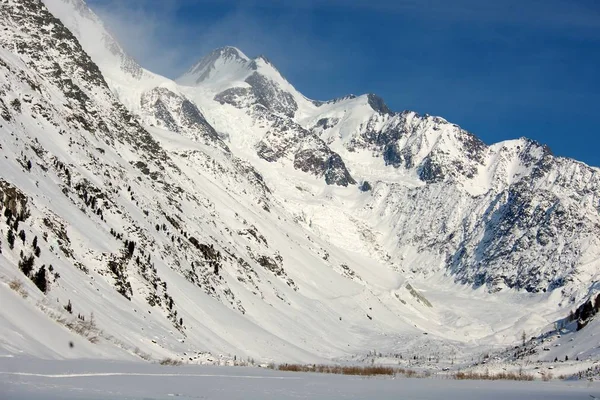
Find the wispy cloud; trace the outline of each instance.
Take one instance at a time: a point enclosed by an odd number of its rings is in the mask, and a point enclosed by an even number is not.
[[[152,6],[148,8],[150,2],[109,0],[90,0],[88,3],[124,48],[127,53],[133,57],[145,67],[157,73],[167,74],[179,69],[186,51],[186,45],[178,39],[186,34],[189,28],[176,23],[174,17],[179,5],[178,1],[151,2]]]
[[[265,13],[265,4],[246,3],[226,0],[219,2],[208,0],[193,1],[187,0],[160,1],[156,0],[90,0],[89,4],[105,23],[129,54],[150,70],[171,77],[177,77],[202,56],[216,48],[229,45],[237,46],[249,56],[265,55],[272,59],[280,69],[295,72],[322,72],[330,70],[347,61],[336,51],[331,41],[321,40],[310,26],[312,22],[304,15],[299,15],[304,8],[293,4],[282,6],[271,4],[277,9],[270,13]],[[216,6],[217,11],[203,13],[201,4]],[[193,7],[194,21],[184,14]]]
[[[332,14],[329,24],[337,25],[336,14],[352,9],[388,16],[393,15],[450,30],[465,24],[488,27],[486,40],[502,41],[507,36],[499,33],[495,36],[493,26],[520,29],[531,29],[555,35],[600,38],[600,7],[596,1],[554,0],[502,0],[490,1],[468,0],[264,0],[89,0],[90,5],[104,20],[130,54],[148,68],[171,77],[177,76],[202,55],[217,47],[228,45],[238,46],[249,55],[265,54],[276,61],[280,68],[294,73],[311,72],[325,72],[333,69],[335,64],[342,65],[348,62],[361,62],[355,58],[351,59],[352,49],[339,50],[336,39],[343,39],[344,31],[337,37],[331,31],[327,37],[320,37],[318,25],[324,22],[311,18],[311,13],[326,11]],[[344,47],[353,47],[353,42],[345,42]]]

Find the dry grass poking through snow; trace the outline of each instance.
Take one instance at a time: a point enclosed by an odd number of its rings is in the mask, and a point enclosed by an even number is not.
[[[142,350],[137,347],[136,346],[133,350],[133,353],[142,359],[146,361],[152,361],[152,356],[148,353],[142,351]]]
[[[46,306],[40,302],[38,302],[37,307],[58,323],[64,326],[73,332],[85,338],[90,342],[95,344],[99,342],[100,338],[103,336],[103,332],[96,324],[93,313],[90,314],[89,318],[85,320],[78,318],[74,318],[69,316],[65,316],[62,312],[58,312]]]
[[[19,294],[24,298],[27,298],[28,294],[24,286],[23,282],[15,278],[9,282],[9,287],[13,290]]]
[[[176,359],[170,358],[165,358],[159,361],[160,366],[161,365],[168,366],[177,366],[182,365],[182,361]]]
[[[281,371],[304,372],[309,372],[331,374],[366,376],[394,376],[401,375],[408,378],[424,378],[435,377],[429,372],[418,372],[414,370],[384,366],[351,366],[329,365],[320,365],[283,364],[275,366],[270,364],[270,368]],[[533,381],[535,376],[523,373],[508,372],[490,373],[486,371],[485,373],[469,372],[458,372],[445,376],[451,379],[464,380],[502,380],[525,381]],[[553,376],[548,374],[543,376],[544,380],[550,380]]]
[[[310,372],[332,374],[368,376],[384,375],[393,376],[399,373],[407,375],[406,370],[383,366],[350,366],[328,365],[311,365],[289,364],[282,364],[275,367],[276,369],[281,371],[304,372]],[[415,374],[415,371],[409,371]]]
[[[92,315],[89,319],[85,321],[78,319],[70,319],[60,318],[56,320],[65,326],[72,331],[85,338],[92,343],[98,343],[101,333],[102,333],[96,325]]]
[[[553,378],[553,374],[550,372],[546,372],[542,373],[542,380],[546,382],[552,380]]]
[[[492,373],[487,372],[483,373],[471,372],[458,372],[451,376],[458,380],[502,380],[525,381],[533,381],[534,377],[531,375],[523,373],[506,372]]]

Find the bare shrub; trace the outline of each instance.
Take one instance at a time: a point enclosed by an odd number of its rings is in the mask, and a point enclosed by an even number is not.
[[[409,370],[404,370],[404,368],[402,374],[407,377],[410,378],[417,377],[418,375],[416,371],[408,369]]]
[[[101,332],[97,326],[94,319],[93,312],[88,320],[82,320],[78,318],[64,321],[64,325],[71,330],[79,335],[85,337],[89,341],[94,344],[98,342],[100,337]]]
[[[47,307],[42,303],[38,301],[38,307],[51,318],[55,320],[58,323],[64,326],[75,333],[85,338],[92,343],[97,344],[103,334],[104,334],[100,328],[96,325],[93,312],[87,320],[83,320],[77,317],[71,318],[66,318],[63,313],[60,313]]]
[[[455,379],[460,380],[502,380],[525,381],[533,381],[534,377],[528,374],[511,372],[502,372],[491,374],[487,370],[484,374],[471,371],[465,372],[460,371],[451,376]]]
[[[282,364],[276,367],[280,371],[303,372],[312,372],[330,374],[352,375],[365,376],[388,375],[394,376],[397,372],[393,367],[379,366],[350,366],[330,365],[322,364],[318,365],[314,364],[310,365],[290,364]]]
[[[24,286],[23,282],[16,278],[9,282],[9,287],[20,295],[24,298],[28,298],[28,294]]]
[[[135,347],[133,351],[133,353],[142,359],[146,361],[151,361],[152,359],[151,355],[148,353],[144,352],[137,347]]]
[[[168,366],[178,366],[182,365],[182,361],[176,359],[170,358],[165,358],[159,361],[160,366],[161,365]]]
[[[307,366],[303,366],[298,364],[281,364],[283,365],[279,365],[277,369],[281,371],[300,372],[309,372],[314,371]]]
[[[542,380],[546,382],[551,380],[552,378],[553,380],[553,376],[552,372],[543,372],[542,375]]]

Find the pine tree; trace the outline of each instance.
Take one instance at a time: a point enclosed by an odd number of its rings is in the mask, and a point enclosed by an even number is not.
[[[36,248],[38,243],[38,239],[37,236],[35,236],[32,243],[32,247],[35,249]]]
[[[26,235],[24,229],[23,231],[22,229],[19,233],[19,237],[22,241],[24,246],[25,243],[26,237]]]
[[[35,262],[34,256],[32,255],[28,257],[23,257],[19,262],[19,267],[22,272],[27,276],[29,277],[33,269]]]
[[[7,239],[9,246],[9,247],[12,251],[14,248],[15,237],[14,233],[10,228],[7,233]]]
[[[46,268],[44,264],[38,271],[33,278],[33,281],[38,288],[44,293],[46,293],[47,289],[47,288]]]
[[[129,256],[132,256],[134,252],[135,248],[135,242],[131,241],[130,240],[127,244],[127,248]]]

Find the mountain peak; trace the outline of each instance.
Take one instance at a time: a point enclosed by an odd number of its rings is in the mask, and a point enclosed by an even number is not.
[[[213,73],[213,72],[226,66],[230,69],[236,69],[245,68],[250,60],[242,51],[235,47],[231,46],[225,46],[214,50],[203,57],[182,76],[178,80],[179,83],[190,85],[198,84],[208,79]]]
[[[209,56],[213,54],[218,54],[220,58],[229,59],[248,61],[249,59],[241,50],[236,47],[232,46],[223,46],[225,47],[218,48],[212,51]]]

